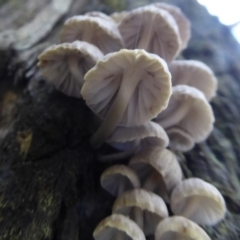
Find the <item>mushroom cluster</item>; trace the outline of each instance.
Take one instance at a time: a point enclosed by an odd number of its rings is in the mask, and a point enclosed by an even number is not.
[[[105,142],[117,149],[120,153],[99,157],[104,161],[131,157],[128,165],[115,165],[106,170],[101,177],[101,186],[117,198],[112,209],[113,214],[99,223],[93,234],[95,239],[145,239],[146,236],[155,234],[155,240],[172,239],[210,239],[204,230],[196,224],[213,225],[223,219],[226,211],[224,199],[218,190],[210,184],[196,178],[182,180],[183,175],[175,154],[166,148],[183,152],[191,150],[195,144],[204,141],[212,131],[214,122],[214,115],[209,101],[215,96],[217,88],[217,80],[210,68],[203,63],[195,60],[175,60],[181,51],[186,48],[191,35],[189,21],[179,8],[165,3],[156,3],[108,16],[100,12],[89,12],[84,15],[73,16],[64,23],[60,36],[61,43],[48,48],[40,55],[38,64],[45,79],[57,89],[70,96],[84,99],[87,105],[100,120],[101,124],[90,140],[91,146],[95,149],[99,148]],[[171,208],[172,213],[179,216],[169,216],[167,205]]]

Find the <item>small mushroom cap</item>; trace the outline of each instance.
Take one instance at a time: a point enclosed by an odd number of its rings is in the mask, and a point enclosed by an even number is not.
[[[112,18],[105,14],[101,12],[97,11],[90,11],[92,12],[88,12],[83,15],[88,16],[102,18],[104,20],[108,21],[115,22]]]
[[[113,21],[106,20],[101,17],[93,16],[74,16],[66,21],[63,26],[60,36],[62,42],[72,42],[76,40],[86,41],[96,46],[105,54],[116,51],[120,50],[123,46],[123,40],[121,36],[117,27],[117,24]]]
[[[177,151],[185,152],[190,150],[194,147],[195,143],[194,140],[190,134],[189,134],[185,131],[177,127],[174,127],[167,129],[166,132],[170,140],[170,142],[169,147],[174,150],[179,150]]]
[[[213,124],[215,120],[212,108],[206,99],[202,92],[195,88],[185,85],[179,85],[172,88],[173,92],[170,99],[169,104],[166,110],[165,110],[153,120],[158,123],[165,129],[172,127],[177,127],[185,131],[192,136],[195,142],[200,142],[205,140],[211,132],[213,128]]]
[[[179,239],[190,240],[211,240],[210,238],[204,230],[199,226],[195,223],[183,217],[179,216],[174,216],[172,217],[166,218],[159,223],[156,229],[155,234],[155,240],[166,240],[164,239],[171,240]]]
[[[135,170],[140,179],[140,180],[143,185],[151,175],[157,173],[158,178],[154,184],[153,191],[163,197],[165,201],[169,202],[169,196],[174,187],[182,180],[182,172],[179,164],[174,153],[168,150],[157,147],[147,148],[140,151],[132,157],[129,163],[130,167]]]
[[[100,118],[105,119],[108,113],[112,103],[124,79],[123,77],[124,73],[131,73],[132,76],[129,80],[133,81],[133,78],[139,82],[121,119],[118,125],[127,126],[143,125],[167,107],[171,92],[171,77],[167,65],[164,60],[154,54],[150,54],[143,50],[130,50],[122,49],[121,51],[107,55],[101,60],[85,75],[85,82],[81,91],[81,93],[87,104]]]
[[[207,100],[211,100],[216,94],[218,81],[217,80],[213,72],[207,65],[202,62],[195,60],[178,60],[171,62],[169,65],[169,69],[172,75],[172,84],[173,86],[180,85],[188,85],[194,87],[203,92]]]
[[[129,12],[125,11],[120,11],[122,12],[115,12],[109,16],[117,23],[120,23],[122,20]]]
[[[163,9],[169,12],[175,20],[177,24],[179,32],[181,39],[181,48],[184,49],[186,48],[189,40],[191,36],[191,23],[183,13],[180,8],[177,7],[166,3],[162,3],[153,3],[152,5],[156,6],[155,7]]]
[[[135,222],[124,216],[120,214],[112,214],[112,215],[106,218],[99,223],[95,229],[93,233],[93,236],[95,240],[108,240],[117,239],[116,235],[117,236],[120,232],[121,236],[124,234],[124,238],[125,240],[127,236],[127,239],[134,240],[145,240],[145,237],[142,231]]]
[[[122,165],[115,165],[111,167],[110,167],[103,172],[101,176],[101,183],[102,187],[115,196],[121,195],[124,192],[131,189],[140,187],[140,181],[138,177],[134,171],[130,168],[128,166]]]
[[[143,225],[145,235],[153,234],[155,230],[157,224],[164,218],[168,217],[168,211],[166,205],[162,199],[162,198],[155,194],[151,192],[147,191],[143,189],[135,189],[126,192],[117,198],[113,206],[112,213],[119,213],[130,217],[131,219],[134,218],[134,208],[139,208],[143,213]]]
[[[72,43],[64,43],[51,46],[44,51],[38,58],[38,67],[40,67],[42,73],[46,80],[55,86],[57,89],[70,96],[81,97],[80,90],[84,81],[83,77],[87,71],[91,68],[103,57],[103,53],[99,49],[93,45],[86,42],[76,41]],[[81,75],[79,78],[75,78],[71,72],[70,69],[68,60],[72,58],[73,59]]]
[[[133,146],[135,140],[139,140],[140,141],[139,146],[141,147],[154,146],[165,148],[169,145],[169,140],[165,130],[158,124],[150,121],[146,123],[146,124],[138,126],[126,127],[121,126],[117,127],[107,140],[107,142],[114,146],[118,146],[118,149],[120,146],[120,150],[127,150]]]
[[[143,48],[149,52],[154,53],[160,56],[168,62],[172,61],[180,51],[181,43],[180,36],[178,31],[178,27],[173,17],[166,11],[162,9],[151,6],[145,6],[133,10],[127,15],[123,18],[118,27],[123,38],[127,49]],[[146,42],[148,46],[141,46],[140,42]]]
[[[215,224],[224,218],[226,211],[226,206],[223,197],[216,187],[198,178],[190,178],[183,181],[176,186],[173,191],[171,197],[171,209],[175,215],[181,215],[187,217],[193,221],[199,224],[208,225],[213,225]],[[192,206],[195,200],[197,203],[194,207],[192,216],[185,216],[185,211],[191,204]]]

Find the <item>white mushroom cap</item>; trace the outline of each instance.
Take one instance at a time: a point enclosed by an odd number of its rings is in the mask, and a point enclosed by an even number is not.
[[[212,109],[202,92],[197,89],[196,88],[184,85],[179,85],[172,88],[173,92],[170,99],[169,104],[167,109],[157,116],[158,117],[153,120],[158,123],[165,129],[172,127],[176,127],[181,129],[185,131],[192,136],[195,142],[200,142],[205,140],[211,132],[213,128],[213,124],[215,120]]]
[[[183,217],[179,216],[175,216],[167,218],[166,218],[159,223],[156,229],[155,234],[155,240],[174,240],[178,239],[191,240],[211,240],[210,238],[204,230],[199,226],[195,223]]]
[[[211,100],[216,94],[218,82],[213,72],[207,65],[202,62],[195,60],[178,60],[171,62],[169,65],[169,69],[172,75],[172,84],[173,86],[180,85],[188,85],[194,87],[203,92],[207,100]]]
[[[115,22],[111,17],[107,15],[102,12],[96,11],[90,11],[92,12],[88,12],[83,15],[93,17],[103,18],[101,19],[108,21]]]
[[[120,150],[126,151],[132,149],[133,146],[135,146],[135,141],[139,142],[138,146],[142,148],[150,146],[156,146],[160,147],[165,148],[169,145],[169,140],[165,130],[158,124],[150,121],[146,123],[146,124],[138,126],[126,127],[121,126],[117,127],[107,140],[107,144],[108,143],[117,148]]]
[[[179,164],[176,158],[175,154],[168,150],[157,147],[152,148],[147,148],[140,151],[132,157],[129,163],[130,167],[135,170],[135,171],[139,177],[142,184],[143,188],[150,190],[158,194],[167,202],[169,202],[169,197],[173,189],[182,179],[182,172]]]
[[[118,52],[106,55],[100,62],[85,75],[85,81],[81,93],[87,104],[94,112],[104,120],[100,128],[91,140],[93,146],[101,145],[100,141],[105,141],[117,125],[130,126],[145,124],[167,107],[171,92],[171,77],[167,65],[164,60],[154,54],[150,54],[143,50],[128,50],[124,49]]]
[[[181,39],[181,49],[185,49],[191,36],[191,23],[188,19],[183,13],[180,8],[177,7],[166,3],[158,2],[160,3],[153,3],[152,5],[156,6],[155,7],[163,9],[169,12],[175,20],[177,24],[179,32]]]
[[[72,42],[76,40],[86,41],[96,46],[105,54],[116,51],[120,50],[123,46],[123,40],[118,30],[117,25],[114,21],[110,21],[106,20],[101,17],[91,16],[74,16],[66,21],[63,26],[60,36],[62,42]]]
[[[39,61],[38,64],[44,77],[45,77],[47,81],[54,85],[57,89],[70,96],[81,97],[80,92],[82,86],[84,81],[84,76],[87,71],[91,68],[103,57],[103,53],[99,49],[93,45],[86,42],[76,41],[72,43],[64,43],[51,46],[44,51],[38,58]]]
[[[171,198],[171,209],[175,215],[181,215],[192,220],[193,221],[199,224],[208,225],[213,225],[217,223],[224,218],[226,211],[226,206],[223,197],[216,187],[198,178],[190,178],[183,181],[176,186],[172,193]]]
[[[162,9],[157,8],[153,6],[145,6],[132,10],[129,14],[125,16],[119,24],[119,29],[124,40],[127,49],[144,49],[149,52],[154,53],[160,56],[168,62],[172,61],[180,51],[181,43],[180,36],[178,31],[178,27],[173,17],[166,11]]]
[[[189,134],[185,131],[177,127],[174,127],[167,129],[166,132],[170,140],[170,142],[169,147],[174,150],[179,150],[177,151],[185,152],[190,150],[194,147],[195,143],[194,140],[190,134]]]
[[[117,23],[120,23],[122,20],[129,12],[125,11],[120,11],[122,12],[115,12],[109,16]]]
[[[112,240],[116,239],[123,240],[127,239],[132,240],[145,240],[145,237],[142,231],[135,222],[124,216],[120,214],[112,214],[112,215],[106,218],[99,223],[95,229],[93,233],[93,236],[95,240]]]
[[[131,189],[140,187],[140,181],[138,177],[134,171],[130,168],[128,166],[122,165],[115,165],[111,167],[110,167],[103,172],[101,176],[101,183],[102,187],[115,196],[121,195],[124,192]]]
[[[166,206],[162,198],[155,194],[147,191],[143,189],[133,189],[135,190],[127,191],[117,198],[113,206],[113,213],[119,213],[128,216],[132,219],[136,221],[144,231],[145,235],[154,234],[155,229],[158,223],[164,218],[168,217],[168,211]]]

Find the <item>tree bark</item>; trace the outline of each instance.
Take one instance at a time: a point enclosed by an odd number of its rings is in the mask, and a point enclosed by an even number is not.
[[[59,32],[65,19],[76,14],[80,14],[90,10],[99,10],[108,13],[114,10],[130,9],[140,4],[147,4],[152,0],[132,1],[112,1],[58,0],[46,1],[25,0],[13,1],[0,0],[0,160],[0,239],[66,240],[92,239],[92,232],[99,221],[110,214],[114,198],[100,188],[100,175],[109,164],[96,162],[99,153],[91,149],[88,142],[90,137],[96,129],[98,125],[93,115],[82,100],[68,97],[55,90],[44,81],[36,66],[37,57],[46,47],[59,42]],[[177,153],[186,178],[187,177],[199,177],[215,185],[224,196],[227,203],[228,211],[225,219],[216,226],[205,228],[212,239],[227,239],[233,240],[240,239],[240,180],[239,151],[240,139],[240,102],[239,98],[240,86],[240,48],[227,27],[220,24],[217,18],[210,16],[204,7],[191,0],[172,0],[167,2],[180,6],[192,23],[192,38],[187,49],[182,53],[182,57],[188,59],[198,59],[208,64],[215,72],[219,81],[219,88],[217,96],[212,102],[216,120],[214,131],[206,142],[199,144],[191,151],[185,154]]]

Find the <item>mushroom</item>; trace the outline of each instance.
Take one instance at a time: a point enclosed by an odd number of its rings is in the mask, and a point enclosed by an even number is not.
[[[213,112],[211,107],[202,92],[195,88],[185,85],[177,85],[172,88],[173,91],[167,109],[165,110],[154,119],[154,121],[161,125],[165,129],[176,127],[181,129],[188,133],[195,140],[193,141],[197,143],[205,140],[211,132],[213,128],[213,124],[215,120]]]
[[[43,75],[47,81],[54,85],[57,89],[70,96],[81,98],[80,91],[82,86],[84,82],[83,78],[86,72],[91,68],[103,57],[103,53],[99,49],[93,45],[86,42],[76,41],[72,43],[64,43],[51,46],[44,51],[38,58],[38,66],[41,70]]]
[[[190,22],[181,10],[181,9],[177,7],[166,3],[160,2],[156,3],[153,3],[152,5],[158,8],[163,9],[170,13],[171,15],[174,19],[175,20],[178,27],[179,32],[181,40],[181,49],[185,49],[191,36],[191,24]]]
[[[72,42],[76,40],[86,41],[96,46],[105,54],[116,51],[120,50],[123,46],[123,40],[118,30],[117,25],[114,21],[106,20],[101,17],[93,16],[74,16],[66,21],[63,26],[60,36],[62,42]]]
[[[143,125],[158,115],[161,111],[167,107],[171,92],[171,77],[166,64],[164,60],[154,54],[150,54],[143,50],[128,50],[124,49],[116,53],[108,54],[101,60],[85,75],[85,81],[81,93],[87,104],[100,118],[104,119],[100,127],[90,140],[92,147],[97,148],[105,141],[118,125],[123,126],[128,126]]]
[[[128,166],[122,165],[115,165],[111,167],[110,167],[103,172],[101,176],[101,183],[102,187],[112,194],[114,196],[118,196],[122,194],[124,192],[131,189],[140,187],[140,181],[138,177],[134,171],[130,168]]]
[[[172,61],[180,51],[181,43],[177,25],[173,17],[166,11],[162,9],[151,6],[145,6],[133,10],[123,18],[118,27],[123,38],[127,49],[144,49],[150,53],[154,53],[160,56],[168,62]]]
[[[142,231],[135,222],[124,216],[120,214],[112,214],[112,215],[106,218],[99,223],[95,229],[93,233],[93,236],[95,240],[123,240],[127,239],[132,240],[146,240],[144,235]]]
[[[115,12],[110,15],[110,16],[116,23],[120,23],[122,20],[129,12],[125,11],[120,11],[122,12]]]
[[[216,187],[198,178],[190,178],[183,181],[176,186],[173,191],[171,197],[171,209],[175,215],[180,215],[185,217],[199,224],[208,225],[213,225],[217,223],[224,218],[226,211],[226,206],[223,197]]]
[[[129,166],[136,172],[140,179],[143,188],[153,192],[159,195],[168,203],[170,196],[173,189],[182,179],[182,172],[179,164],[174,153],[166,149],[163,149],[159,147],[153,147],[151,148],[147,148],[140,151],[130,159]]]
[[[111,17],[99,11],[91,11],[84,14],[86,16],[101,18],[104,20],[108,21],[115,22]]]
[[[210,238],[204,230],[199,226],[195,223],[183,217],[179,216],[175,216],[167,218],[166,218],[161,221],[157,226],[155,233],[155,240],[206,240],[211,240]]]
[[[114,154],[106,155],[100,158],[100,161],[117,160],[131,157],[138,149],[145,148],[151,146],[156,146],[164,148],[168,147],[169,141],[168,136],[163,128],[158,124],[150,121],[143,125],[128,127],[121,126],[117,127],[114,131],[109,137],[106,142],[115,148],[121,151],[126,151]]]
[[[171,62],[169,65],[169,69],[172,75],[172,84],[173,86],[180,85],[188,85],[194,87],[203,92],[207,100],[211,100],[216,94],[217,86],[218,82],[213,72],[207,65],[202,62],[195,60],[178,60]]]
[[[155,229],[157,225],[160,221],[168,216],[168,211],[166,206],[162,198],[155,194],[147,191],[143,189],[135,189],[126,192],[119,196],[114,203],[112,213],[119,213],[128,216],[136,222],[140,228],[144,231],[145,235],[149,235],[154,234]]]
[[[177,151],[185,152],[190,150],[194,147],[195,143],[194,140],[190,134],[180,128],[176,127],[173,127],[168,129],[167,128],[166,132],[170,140],[170,142],[169,147],[174,150],[179,150]]]

